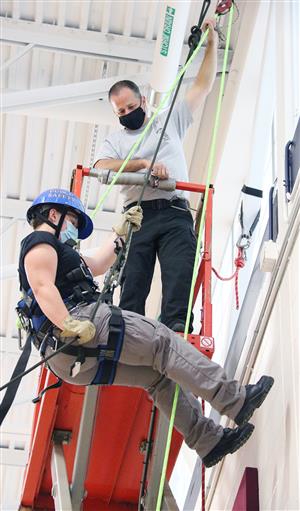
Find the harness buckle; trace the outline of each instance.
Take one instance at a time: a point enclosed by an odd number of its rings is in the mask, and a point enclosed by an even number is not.
[[[78,375],[81,369],[82,364],[84,364],[85,360],[85,354],[84,349],[82,346],[78,346],[78,354],[76,359],[75,362],[71,365],[70,370],[70,376],[74,378],[75,377]]]
[[[80,361],[78,360],[76,360],[72,365],[70,371],[70,375],[72,378],[76,377],[79,373],[81,369],[81,365],[82,365]]]
[[[89,279],[91,279],[92,276],[90,271],[89,270],[83,262],[81,262],[80,267],[81,270],[84,276],[85,277]]]
[[[48,332],[47,332],[44,337],[40,343],[40,345],[39,350],[42,357],[44,357],[46,350],[48,346],[55,351],[57,350],[58,346],[58,339],[52,333]]]
[[[115,355],[115,350],[109,349],[108,349],[105,347],[101,347],[99,350],[98,360],[99,359],[104,359],[113,360]]]

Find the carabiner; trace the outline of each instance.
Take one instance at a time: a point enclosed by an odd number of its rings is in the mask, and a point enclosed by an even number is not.
[[[245,234],[241,234],[236,243],[237,248],[239,248],[245,250],[249,248],[250,246],[251,239],[249,235]]]

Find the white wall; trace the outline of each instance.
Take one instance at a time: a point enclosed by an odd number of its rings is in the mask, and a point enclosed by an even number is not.
[[[275,379],[274,387],[261,409],[257,411],[251,420],[255,426],[255,432],[246,445],[236,455],[227,457],[218,472],[214,474],[212,491],[209,496],[211,500],[208,510],[231,510],[246,466],[258,468],[260,505],[260,510],[300,510],[299,484],[300,478],[299,467],[299,374],[300,370],[299,333],[299,289],[300,277],[299,270],[300,248],[300,238],[298,234],[281,286],[254,366],[250,381],[255,382],[263,374],[271,374]],[[262,306],[259,300],[257,310],[257,314]]]
[[[283,184],[284,174],[284,149],[286,142],[292,138],[299,115],[299,23],[299,4],[292,2],[271,2],[266,38],[273,43],[265,46],[266,56],[269,62],[273,59],[274,65],[272,72],[275,88],[274,120],[275,142],[273,149],[273,164],[277,171],[279,199],[279,223],[278,250],[283,250],[285,243],[294,243],[289,250],[289,255],[277,269],[283,272],[283,278],[274,287],[278,292],[265,329],[257,333],[266,296],[272,283],[272,275],[267,275],[262,289],[257,299],[256,309],[251,322],[247,339],[237,372],[236,377],[244,376],[244,383],[257,381],[262,374],[269,374],[275,377],[275,384],[265,403],[251,420],[255,426],[255,432],[246,445],[233,456],[227,456],[210,474],[210,487],[207,498],[207,509],[214,511],[231,511],[246,466],[258,468],[260,509],[264,511],[269,510],[300,510],[300,491],[299,487],[300,475],[299,448],[300,431],[299,424],[300,386],[299,382],[300,364],[299,337],[300,326],[299,321],[300,286],[299,189],[294,190],[294,201],[287,206]],[[256,145],[252,148],[254,153],[267,146],[266,139],[256,140]],[[261,338],[261,343],[256,356],[252,355],[256,349],[252,341]],[[287,231],[291,225],[293,212],[294,235],[287,236]],[[200,499],[196,508],[200,510]],[[262,74],[262,80],[269,79]]]

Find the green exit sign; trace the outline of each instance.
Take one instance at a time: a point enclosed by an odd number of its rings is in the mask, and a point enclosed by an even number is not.
[[[172,32],[174,17],[175,13],[175,9],[169,6],[167,6],[165,15],[163,31],[162,37],[162,41],[160,53],[161,55],[166,57],[168,55],[169,49],[170,40]]]

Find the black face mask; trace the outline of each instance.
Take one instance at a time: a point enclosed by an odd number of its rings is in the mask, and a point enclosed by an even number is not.
[[[140,107],[139,107],[128,114],[119,117],[119,121],[122,125],[131,130],[135,130],[139,129],[143,125],[145,117],[145,112],[140,105]]]

